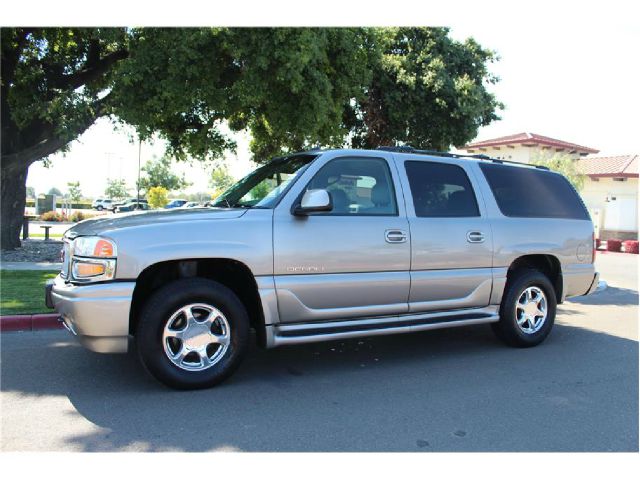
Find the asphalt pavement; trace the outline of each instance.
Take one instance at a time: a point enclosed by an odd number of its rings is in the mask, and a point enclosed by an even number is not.
[[[560,306],[555,328],[545,343],[533,349],[511,349],[496,341],[488,325],[374,338],[285,347],[271,350],[253,349],[237,373],[229,380],[215,389],[193,392],[173,392],[152,380],[139,364],[133,351],[125,355],[98,355],[81,348],[65,331],[6,333],[1,336],[1,450],[35,451],[410,451],[638,451],[638,255],[598,254],[597,266],[610,287],[597,295],[575,299]]]

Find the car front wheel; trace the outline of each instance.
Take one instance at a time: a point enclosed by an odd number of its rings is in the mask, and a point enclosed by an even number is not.
[[[139,355],[146,369],[157,379],[170,387],[178,389],[198,389],[214,386],[229,377],[240,363],[246,352],[249,333],[249,321],[245,307],[230,289],[214,281],[198,278],[177,280],[156,291],[143,308],[135,337]]]

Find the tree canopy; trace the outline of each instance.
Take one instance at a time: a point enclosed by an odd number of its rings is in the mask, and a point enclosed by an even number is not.
[[[453,145],[460,146],[476,136],[478,128],[498,119],[496,111],[503,107],[487,89],[487,85],[496,83],[499,79],[488,71],[488,65],[496,60],[495,53],[484,49],[471,38],[462,43],[451,39],[446,28],[390,28],[376,31],[375,40],[376,54],[369,56],[373,74],[364,98],[354,106],[349,130],[353,133],[352,143],[354,147],[374,148],[383,145],[407,144],[420,149],[434,149],[446,151]]]
[[[155,158],[147,163],[141,169],[146,175],[140,179],[139,187],[143,191],[148,191],[154,187],[162,187],[167,191],[181,190],[191,184],[185,180],[184,175],[180,176],[174,173],[171,168],[172,160],[167,154],[159,158]]]
[[[126,183],[124,179],[113,179],[107,178],[107,186],[105,190],[105,194],[108,198],[113,199],[122,199],[128,195],[128,188],[126,187]]]
[[[25,184],[28,165],[64,149],[102,115],[133,126],[142,141],[156,134],[168,142],[168,155],[180,159],[214,160],[235,147],[230,131],[249,131],[255,161],[262,162],[275,155],[317,146],[339,147],[347,144],[358,147],[397,144],[446,149],[473,139],[479,127],[497,118],[496,111],[501,106],[487,87],[498,80],[487,69],[496,56],[470,39],[461,43],[450,38],[445,28],[2,28],[2,232],[2,248],[19,246],[19,233],[25,201]]]
[[[210,186],[215,189],[214,194],[217,197],[223,192],[230,187],[236,182],[232,175],[228,172],[227,167],[223,165],[214,169],[211,174],[209,182]]]
[[[535,155],[531,162],[533,164],[544,166],[553,171],[559,172],[565,176],[577,191],[581,190],[584,184],[585,176],[578,167],[577,161],[569,155],[560,153],[544,154],[540,153],[540,154]]]
[[[79,181],[74,181],[76,182],[68,182],[67,185],[68,190],[68,194],[71,200],[76,202],[81,200],[82,196],[82,194]]]

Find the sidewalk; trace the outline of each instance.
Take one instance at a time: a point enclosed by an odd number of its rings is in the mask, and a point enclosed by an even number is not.
[[[2,261],[0,264],[0,269],[7,270],[49,270],[56,271],[61,269],[62,263],[58,262],[6,262]]]

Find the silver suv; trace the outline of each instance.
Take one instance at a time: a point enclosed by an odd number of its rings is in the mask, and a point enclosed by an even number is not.
[[[125,352],[132,336],[143,364],[154,377],[171,387],[189,389],[213,386],[232,374],[246,352],[252,327],[260,344],[265,347],[489,323],[499,338],[511,346],[528,347],[541,343],[552,329],[558,303],[567,297],[591,293],[599,282],[594,267],[592,222],[579,196],[563,176],[539,167],[510,164],[481,156],[462,156],[397,148],[375,150],[331,150],[306,152],[275,159],[247,176],[220,196],[211,208],[142,212],[85,220],[68,231],[64,239],[64,262],[60,275],[47,286],[47,303],[59,312],[65,325],[89,350],[106,353]]]

